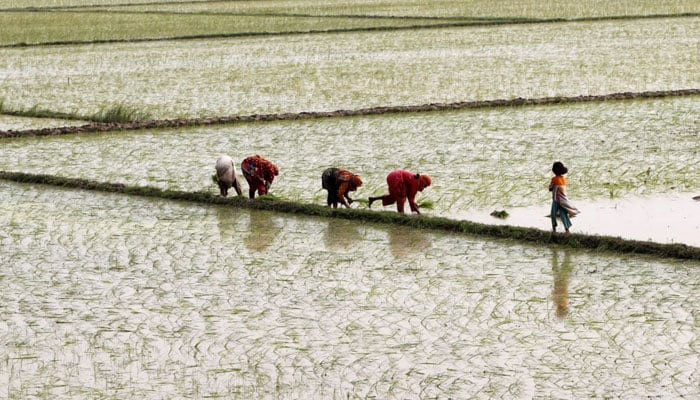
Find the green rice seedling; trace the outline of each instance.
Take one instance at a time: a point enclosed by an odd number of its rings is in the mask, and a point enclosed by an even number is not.
[[[142,121],[152,119],[151,114],[145,111],[139,110],[132,106],[120,104],[109,106],[104,106],[96,113],[92,115],[89,119],[93,121],[102,122],[127,122]]]
[[[509,215],[509,213],[505,210],[495,210],[491,212],[490,215],[496,218],[502,219],[506,219]]]
[[[427,199],[425,200],[420,201],[416,204],[418,204],[419,208],[423,208],[431,210],[434,208],[435,203],[433,200]]]

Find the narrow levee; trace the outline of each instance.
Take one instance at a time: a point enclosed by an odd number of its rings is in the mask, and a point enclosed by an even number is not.
[[[88,190],[193,202],[204,204],[226,205],[248,209],[273,211],[310,216],[345,219],[367,222],[389,224],[414,228],[428,229],[536,243],[553,243],[564,247],[588,249],[625,253],[647,254],[671,258],[700,260],[700,248],[679,244],[666,244],[628,240],[611,237],[579,234],[557,235],[550,232],[536,229],[503,225],[490,225],[430,216],[411,216],[390,212],[355,209],[334,209],[317,205],[262,198],[252,200],[241,197],[225,198],[205,192],[188,192],[158,189],[153,187],[119,184],[53,176],[0,171],[0,179],[24,183],[30,183]]]

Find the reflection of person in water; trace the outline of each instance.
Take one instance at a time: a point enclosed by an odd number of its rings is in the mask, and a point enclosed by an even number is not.
[[[552,268],[554,280],[553,295],[554,304],[556,307],[556,315],[560,318],[565,318],[569,312],[569,305],[568,286],[572,269],[570,261],[570,256],[568,251],[564,251],[564,256],[560,265],[559,260],[558,252],[554,250],[552,252]]]
[[[394,258],[403,258],[411,254],[427,250],[432,247],[432,244],[429,235],[419,229],[403,227],[388,227],[390,249]]]
[[[242,229],[238,227],[241,213],[240,210],[228,207],[220,206],[216,206],[214,209],[216,214],[221,242],[229,243],[233,239],[234,241],[236,237],[240,237],[240,232]]]
[[[348,249],[355,243],[363,239],[363,237],[358,230],[358,224],[354,221],[336,220],[332,219],[328,221],[328,225],[325,231],[324,239],[328,248],[333,248]]]
[[[274,219],[274,214],[270,212],[260,211],[250,211],[248,228],[249,234],[244,238],[243,242],[247,249],[251,251],[262,252],[272,245],[276,238],[282,230],[282,227],[276,226]]]

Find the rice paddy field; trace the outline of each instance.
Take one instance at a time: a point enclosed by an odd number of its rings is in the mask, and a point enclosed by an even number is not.
[[[692,398],[698,395],[698,363],[697,310],[691,306],[700,300],[696,262],[681,262],[544,248],[396,228],[279,215],[2,183],[0,192],[4,270],[0,276],[2,352],[0,378],[7,383],[0,395],[7,398],[126,398],[407,398],[469,398],[590,397],[655,395]]]
[[[38,46],[26,48],[0,48],[0,92],[8,109],[37,107],[89,115],[110,104],[126,104],[148,112],[158,118],[285,112],[322,111],[392,105],[524,97],[565,96],[695,88],[700,80],[698,42],[700,23],[698,17],[646,20],[567,23],[377,32],[367,32],[246,38],[68,46]]]
[[[700,261],[577,249],[562,240],[536,244],[403,226],[264,211],[15,182],[0,180],[0,398],[203,399],[441,399],[700,398],[700,288]],[[8,0],[0,8],[0,131],[64,127],[108,120],[110,110],[124,110],[126,119],[194,118],[273,113],[297,113],[483,100],[634,93],[700,88],[700,8],[695,1],[498,1],[282,1]],[[245,156],[262,153],[280,167],[269,201],[326,204],[319,176],[326,167],[341,166],[361,175],[365,184],[351,195],[358,200],[386,192],[385,174],[399,167],[430,175],[434,183],[416,198],[429,216],[549,229],[551,164],[560,159],[569,167],[567,193],[582,210],[572,231],[700,247],[700,164],[700,96],[691,94],[649,99],[587,102],[254,122],[160,129],[120,130],[114,124],[83,134],[0,138],[0,170],[193,192],[219,193],[212,179],[216,157],[228,153],[238,165]],[[506,209],[511,216],[501,221],[488,213]]]
[[[67,120],[60,119],[38,118],[24,117],[18,116],[4,115],[0,114],[0,131],[19,130],[50,128],[66,126],[73,126],[85,124],[85,121]]]

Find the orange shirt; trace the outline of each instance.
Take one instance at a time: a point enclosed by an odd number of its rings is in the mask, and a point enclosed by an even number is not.
[[[550,186],[566,186],[566,180],[564,176],[556,175],[558,176],[555,176],[551,179]]]
[[[339,169],[337,179],[340,183],[338,191],[338,197],[342,198],[348,191],[355,191],[357,188],[352,183],[352,179],[354,175],[350,172],[343,169]]]

